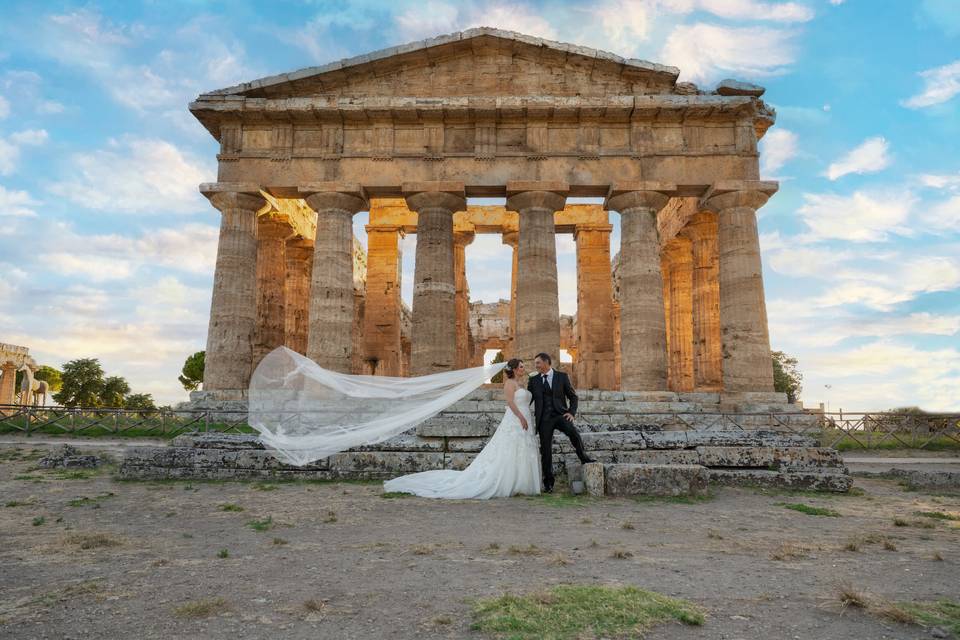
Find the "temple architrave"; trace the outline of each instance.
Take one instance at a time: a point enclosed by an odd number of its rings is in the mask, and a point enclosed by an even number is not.
[[[764,88],[728,79],[709,91],[677,80],[679,69],[491,28],[478,28],[202,94],[189,109],[220,143],[218,181],[200,188],[222,214],[206,354],[204,392],[223,399],[240,398],[260,357],[283,344],[332,370],[383,375],[418,375],[477,365],[488,347],[529,360],[539,351],[570,353],[577,387],[642,392],[772,392],[773,384],[756,215],[778,184],[760,180],[757,143],[774,121],[774,112],[760,99]],[[465,266],[467,245],[483,233],[498,234],[513,253],[509,299],[485,305],[470,301]],[[567,233],[576,240],[577,316],[559,315],[555,235]],[[412,310],[406,311],[400,299],[400,239],[417,233]],[[357,250],[352,218],[369,210],[367,251]],[[612,261],[610,211],[619,212],[621,249]],[[472,197],[505,197],[504,206],[467,206]],[[572,197],[602,198],[603,205],[567,204]]]

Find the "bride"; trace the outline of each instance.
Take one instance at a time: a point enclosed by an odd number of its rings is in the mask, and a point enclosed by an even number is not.
[[[526,372],[522,360],[513,357],[505,366],[504,398],[507,404],[504,415],[493,436],[482,450],[465,470],[432,470],[399,477],[385,482],[384,489],[391,492],[410,493],[427,498],[468,499],[483,499],[521,494],[539,494],[541,490],[541,479],[538,441],[530,408],[531,394],[520,381],[526,382]]]

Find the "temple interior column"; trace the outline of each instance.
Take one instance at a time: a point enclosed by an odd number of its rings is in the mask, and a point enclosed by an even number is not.
[[[307,356],[324,368],[344,373],[352,372],[353,329],[355,313],[353,266],[353,237],[352,222],[354,214],[366,208],[367,204],[359,186],[324,183],[301,187],[300,192],[306,202],[317,214],[317,220],[311,286]]]
[[[287,347],[301,354],[306,355],[309,323],[309,300],[314,248],[314,240],[296,237],[287,242],[286,248],[285,343]]]
[[[286,220],[272,218],[267,214],[259,218],[258,225],[257,270],[257,320],[253,358],[254,369],[265,355],[277,347],[285,345],[285,334],[286,312],[285,304],[286,278],[286,242],[293,230]]]
[[[693,316],[692,281],[693,276],[692,243],[688,238],[678,236],[669,242],[666,249],[670,264],[669,271],[670,304],[669,309],[669,358],[674,391],[692,391],[694,386],[693,363]]]
[[[248,388],[252,366],[257,314],[257,214],[267,203],[255,187],[242,187],[243,191],[229,191],[204,185],[201,190],[221,213],[221,219],[205,357],[204,391],[239,390]]]
[[[364,319],[365,358],[368,362],[374,375],[402,376],[401,361],[401,254],[399,241],[403,231],[398,227],[376,227],[367,225],[366,229],[368,241],[366,304]]]
[[[568,186],[560,183],[507,183],[507,210],[519,212],[518,259],[518,279],[515,314],[517,321],[516,325],[514,355],[530,363],[538,352],[548,352],[555,363],[559,363],[560,341],[559,311],[554,213],[564,208]]]
[[[587,389],[615,389],[615,357],[612,271],[610,257],[610,233],[613,226],[607,225],[576,225],[575,235],[577,254],[577,321],[576,325],[577,361],[576,372],[579,387]]]
[[[472,352],[472,342],[470,334],[470,325],[469,288],[466,275],[465,247],[474,241],[474,232],[456,231],[454,235],[454,263],[455,285],[456,329],[456,355],[455,368],[461,369],[470,367]]]
[[[669,254],[665,249],[661,254],[660,260],[662,281],[662,291],[665,337],[666,379],[667,389],[673,390],[677,389],[677,372],[674,361],[671,356],[672,351],[671,336],[671,278],[670,271],[671,259]]]
[[[776,182],[745,181],[729,185],[722,183],[713,186],[701,204],[703,208],[718,214],[718,228],[720,319],[723,358],[722,377],[724,391],[773,391],[773,378],[756,213],[776,189]]]
[[[657,215],[670,199],[664,192],[675,190],[675,186],[664,183],[629,183],[612,185],[604,207],[621,212],[620,287],[620,372],[622,389],[633,391],[659,391],[667,389],[667,353],[664,306],[664,292],[657,225]]]
[[[717,224],[716,215],[709,212],[700,212],[693,217],[684,230],[684,234],[691,239],[693,264],[693,336],[694,358],[694,388],[699,391],[719,391],[722,383],[722,361],[720,323],[717,236]]]
[[[502,233],[502,243],[512,248],[511,289],[510,288],[509,322],[507,341],[504,350],[504,354],[507,360],[515,356],[516,310],[518,275],[518,231],[507,231]]]
[[[463,185],[421,183],[403,186],[408,208],[417,213],[417,238],[414,291],[412,314],[411,375],[422,375],[455,369],[457,359],[457,326],[456,322],[453,213],[467,209]]]

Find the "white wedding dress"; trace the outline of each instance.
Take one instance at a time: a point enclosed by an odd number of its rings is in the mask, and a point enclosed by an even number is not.
[[[532,495],[541,493],[541,483],[539,443],[530,409],[531,393],[521,388],[515,391],[514,399],[517,406],[526,419],[529,426],[528,430],[523,429],[518,418],[508,406],[500,423],[488,443],[465,470],[432,470],[399,477],[385,482],[384,489],[389,492],[411,493],[423,497],[453,499],[486,499],[496,497],[507,497],[519,494]]]

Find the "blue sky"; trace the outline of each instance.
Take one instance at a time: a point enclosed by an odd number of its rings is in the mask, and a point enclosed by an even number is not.
[[[764,177],[781,180],[781,190],[759,213],[772,346],[798,357],[805,380],[804,402],[851,410],[914,404],[933,410],[960,410],[960,40],[960,0],[800,0],[779,3],[754,0],[447,1],[337,2],[6,2],[0,8],[0,341],[29,346],[40,362],[58,366],[72,358],[98,356],[109,373],[126,376],[136,391],[153,393],[163,403],[186,399],[175,378],[186,355],[204,347],[218,223],[217,214],[197,192],[197,183],[214,180],[216,143],[185,109],[199,92],[477,25],[495,26],[678,66],[684,79],[708,88],[727,76],[763,84],[779,118],[762,143]],[[509,254],[496,237],[484,236],[468,248],[468,274],[474,299],[492,300],[509,295]],[[575,268],[571,238],[558,238],[562,313],[575,312]],[[405,240],[404,295],[409,301],[414,237]]]

